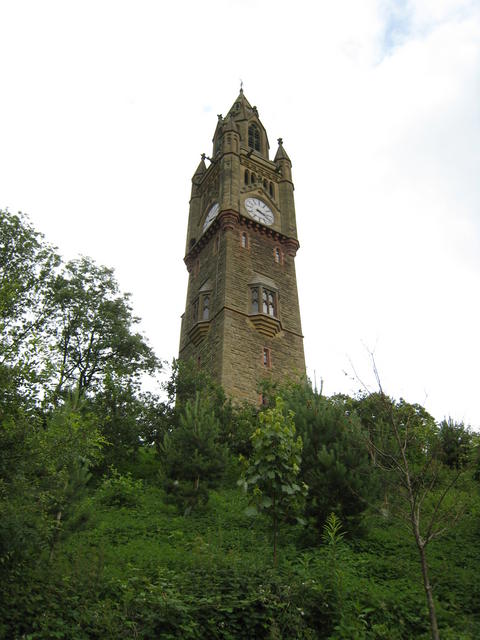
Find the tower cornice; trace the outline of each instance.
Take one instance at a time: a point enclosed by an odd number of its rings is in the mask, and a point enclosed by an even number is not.
[[[272,239],[285,247],[286,252],[291,256],[295,257],[300,245],[297,239],[292,237],[287,236],[271,228],[265,226],[241,214],[232,210],[227,210],[220,213],[215,220],[185,256],[184,261],[189,272],[191,271],[195,260],[202,250],[209,242],[212,237],[220,230],[224,231],[244,227]]]

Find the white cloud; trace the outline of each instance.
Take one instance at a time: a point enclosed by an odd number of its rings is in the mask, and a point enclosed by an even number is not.
[[[274,153],[276,137],[282,136],[293,163],[301,249],[297,261],[307,364],[325,379],[327,393],[349,388],[348,354],[361,370],[368,360],[362,343],[375,348],[388,391],[423,403],[439,418],[446,413],[480,424],[475,385],[480,344],[477,338],[479,261],[480,37],[480,9],[476,1],[359,2],[344,0],[335,3],[237,0],[165,4],[146,0],[137,2],[8,2],[1,6],[2,40],[0,123],[0,206],[29,211],[36,225],[69,256],[82,252],[115,268],[123,289],[132,290],[134,306],[161,358],[175,356],[188,278],[182,262],[191,176],[203,151],[210,154],[217,113],[228,111],[243,78],[247,97],[258,105]]]

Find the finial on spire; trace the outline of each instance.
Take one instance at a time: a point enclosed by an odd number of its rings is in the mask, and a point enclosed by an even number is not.
[[[243,93],[243,81],[244,80],[240,79],[240,93]]]
[[[202,161],[205,161],[206,155],[205,153],[202,153],[201,156]]]
[[[278,138],[277,143],[278,141],[279,146],[282,146],[283,144],[283,138]]]

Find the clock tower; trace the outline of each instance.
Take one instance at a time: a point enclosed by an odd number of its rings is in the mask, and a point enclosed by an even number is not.
[[[299,246],[297,235],[291,168],[291,162],[280,138],[274,160],[269,160],[269,141],[256,107],[251,107],[242,90],[225,118],[219,115],[213,139],[212,157],[207,159],[204,154],[193,176],[187,232],[185,263],[189,274],[186,308],[182,318],[179,356],[181,360],[192,359],[212,374],[235,401],[259,402],[259,383],[266,378],[280,382],[299,379],[306,374],[294,259]]]

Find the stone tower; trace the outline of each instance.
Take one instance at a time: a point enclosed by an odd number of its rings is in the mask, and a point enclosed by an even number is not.
[[[182,320],[179,356],[182,360],[191,359],[210,372],[234,400],[260,401],[259,382],[267,377],[275,381],[297,380],[306,374],[294,259],[298,248],[291,164],[280,138],[274,161],[269,160],[269,145],[266,131],[259,118],[257,108],[251,106],[242,90],[225,118],[219,116],[213,139],[213,152],[207,169],[204,155],[193,176],[187,234],[185,262],[189,273],[186,307]]]

